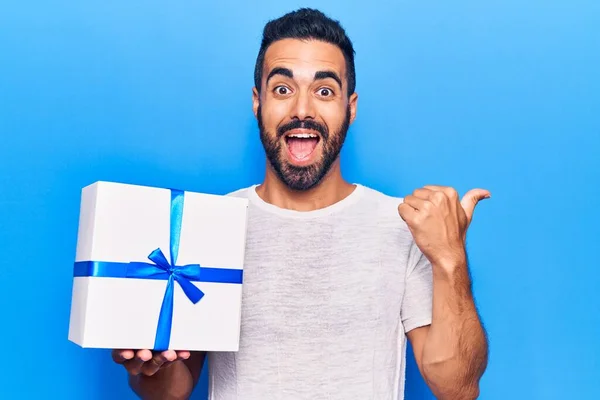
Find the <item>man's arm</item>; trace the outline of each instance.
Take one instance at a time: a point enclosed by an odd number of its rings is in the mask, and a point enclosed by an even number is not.
[[[420,370],[429,387],[439,399],[468,400],[477,398],[479,394],[479,382],[487,365],[488,348],[486,335],[478,315],[472,293],[465,245],[467,229],[471,222],[475,206],[480,200],[490,197],[489,191],[478,189],[468,192],[461,201],[453,188],[438,186],[425,186],[404,199],[398,210],[413,235],[415,243],[426,258],[421,258],[419,271],[423,271],[426,259],[430,265],[432,277],[431,324],[414,329],[407,325],[407,335],[413,347],[416,360]],[[406,283],[422,291],[426,289],[421,287],[419,279]],[[404,311],[408,313],[415,307],[409,305]]]
[[[471,286],[466,262],[448,269],[433,265],[433,301],[431,325],[415,329],[407,333],[412,346],[418,366],[426,382],[438,399],[469,400],[479,397],[479,381],[487,366],[488,346],[485,331],[480,321],[471,291]]]
[[[206,354],[205,352],[179,352],[167,351],[153,355],[149,350],[141,350],[134,353],[130,350],[117,350],[112,353],[115,362],[123,364],[129,373],[129,384],[138,397],[145,400],[187,400],[190,396],[199,379]]]

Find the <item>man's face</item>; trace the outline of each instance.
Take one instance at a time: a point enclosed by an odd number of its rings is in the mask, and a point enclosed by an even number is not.
[[[267,158],[276,174],[292,190],[307,190],[317,185],[328,172],[337,159],[344,142],[349,125],[353,122],[355,116],[357,95],[353,94],[349,98],[347,94],[346,63],[342,52],[337,46],[315,40],[305,41],[293,39],[285,39],[272,43],[265,55],[260,96],[255,88],[253,99],[254,111],[259,125],[261,141],[265,149]]]

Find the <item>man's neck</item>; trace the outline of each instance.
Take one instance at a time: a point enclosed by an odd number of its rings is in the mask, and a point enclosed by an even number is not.
[[[268,166],[264,182],[255,189],[259,197],[266,202],[281,208],[298,211],[312,211],[330,206],[342,200],[352,193],[356,187],[343,179],[338,163],[336,163],[329,172],[317,186],[307,191],[294,191],[287,187]]]

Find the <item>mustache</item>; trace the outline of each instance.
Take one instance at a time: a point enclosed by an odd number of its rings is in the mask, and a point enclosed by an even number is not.
[[[295,119],[288,123],[279,127],[277,130],[277,138],[283,137],[288,131],[295,129],[308,129],[313,130],[319,132],[324,140],[328,140],[329,133],[327,127],[313,120],[299,120]]]

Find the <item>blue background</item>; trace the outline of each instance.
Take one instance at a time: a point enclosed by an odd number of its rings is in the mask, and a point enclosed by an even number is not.
[[[341,0],[323,2],[322,10],[341,20],[356,45],[359,101],[358,116],[342,156],[346,177],[400,197],[429,182],[453,186],[462,193],[476,185],[490,189],[493,197],[478,206],[469,239],[475,293],[491,342],[490,364],[482,382],[482,399],[600,399],[599,197],[600,169],[600,2],[575,0],[416,2],[369,1],[352,4]],[[67,341],[72,264],[76,242],[80,189],[96,179],[223,193],[260,181],[264,171],[263,155],[251,109],[252,72],[264,22],[301,5],[321,6],[318,2],[274,1],[249,2],[153,1],[70,1],[36,2],[21,0],[0,5],[0,299],[3,323],[0,333],[4,359],[0,367],[1,398],[20,399],[48,398],[77,399],[132,398],[123,369],[113,364],[106,350],[83,350]],[[430,399],[412,360],[408,370],[407,399]],[[205,399],[206,375],[194,398]]]

